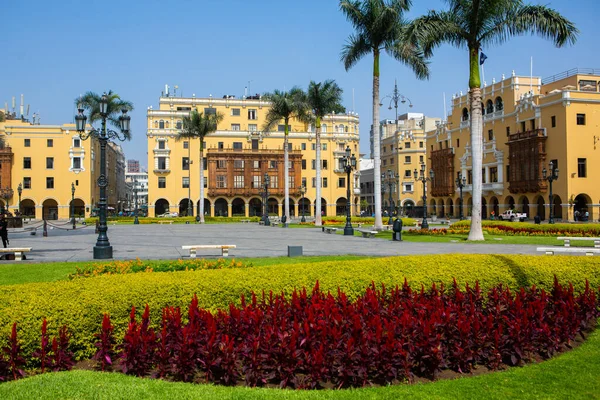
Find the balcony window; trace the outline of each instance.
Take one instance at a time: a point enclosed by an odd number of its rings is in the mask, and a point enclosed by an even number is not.
[[[237,189],[244,188],[244,176],[242,175],[240,176],[234,176],[234,188],[239,188]]]
[[[157,162],[158,163],[157,168],[159,170],[166,170],[167,168],[166,163],[167,165],[166,158],[167,157],[158,157]]]
[[[226,175],[217,175],[216,178],[216,187],[219,188],[225,188],[227,187],[226,182]]]
[[[497,183],[498,181],[498,168],[496,167],[490,167],[489,172],[490,170],[490,182],[493,183]]]

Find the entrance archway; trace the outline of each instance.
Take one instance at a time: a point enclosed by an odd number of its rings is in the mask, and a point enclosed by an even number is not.
[[[553,213],[554,219],[561,219],[561,221],[563,217],[562,210],[562,202],[560,196],[556,195],[554,195],[553,202]]]
[[[262,216],[262,202],[260,199],[256,198],[252,198],[249,202],[249,216]]]
[[[515,201],[513,197],[512,196],[508,196],[507,198],[506,196],[505,202],[507,209],[507,210],[511,210],[515,209]]]
[[[204,212],[205,216],[210,216],[211,214],[211,203],[209,199],[205,198],[204,199]],[[199,215],[200,213],[200,201],[199,199],[196,203],[196,215]]]
[[[321,198],[321,208],[322,216],[326,216],[328,215],[327,210],[327,201],[323,198]],[[316,215],[316,200],[315,203],[313,207],[313,211]]]
[[[500,212],[499,209],[499,202],[498,200],[494,195],[490,200],[489,206],[490,210],[490,214],[493,210],[494,214],[494,218],[497,218]]]
[[[21,210],[22,216],[27,217],[36,218],[35,203],[33,200],[29,199],[23,199],[21,202]]]
[[[545,215],[546,209],[544,198],[541,195],[537,197],[536,205],[537,203],[537,215],[541,218],[539,219],[544,220],[546,219]]]
[[[310,200],[304,197],[299,200],[298,207],[298,211],[299,215],[309,216],[310,214]]]
[[[158,199],[155,203],[155,217],[157,217],[167,212],[169,212],[169,203],[166,199],[160,198],[162,199]]]
[[[188,208],[191,203],[191,213],[193,214],[189,215],[189,216],[193,216],[194,212],[193,211],[193,203],[191,200],[187,199],[182,199],[179,204],[179,216],[188,216],[188,212]]]
[[[268,200],[267,204],[268,212],[269,215],[274,215],[279,216],[279,206],[278,208],[279,203],[278,199],[270,197]]]
[[[443,199],[439,199],[438,202],[438,211],[437,216],[440,218],[444,218],[445,216],[445,206],[444,201]]]
[[[487,201],[483,196],[481,200],[482,212],[482,219],[489,219],[488,209],[487,205]]]
[[[71,211],[72,209],[74,214],[76,218],[81,218],[85,217],[85,205],[82,199],[77,198],[70,202],[69,207],[70,207],[69,211],[69,215],[71,215]],[[23,209],[23,202],[21,202],[21,206]]]
[[[447,213],[450,217],[454,216],[454,204],[452,199],[450,198],[448,199],[447,200]]]
[[[46,199],[43,203],[43,218],[46,220],[57,220],[58,218],[58,203],[53,199]]]
[[[227,216],[228,212],[228,207],[227,200],[223,198],[220,198],[215,201],[215,205],[214,214],[216,216]]]
[[[527,214],[527,218],[530,218],[529,201],[527,197],[528,196],[522,196],[520,199],[519,203],[521,208],[521,212]]]
[[[232,202],[232,216],[238,216],[245,217],[245,201],[241,198],[235,198]]]
[[[347,200],[345,197],[341,197],[337,199],[336,204],[336,216],[342,216],[346,215],[347,204]]]
[[[587,211],[589,215],[588,220],[593,220],[593,207],[588,207],[588,203],[590,206],[592,203],[591,198],[586,194],[580,194],[575,197],[574,202],[574,208],[573,213],[578,212],[579,214],[577,221],[586,221],[585,214]]]
[[[294,199],[290,198],[289,199],[289,216],[291,217],[295,217],[295,203]],[[283,211],[285,216],[285,202],[283,205],[284,211]]]

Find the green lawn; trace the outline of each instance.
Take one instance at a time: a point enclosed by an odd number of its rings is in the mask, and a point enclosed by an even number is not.
[[[91,261],[89,262],[65,262],[43,263],[22,263],[0,264],[0,286],[5,285],[39,282],[49,282],[67,279],[69,274],[74,273],[77,267],[83,267],[96,263]],[[290,257],[243,258],[243,262],[247,264],[250,263],[257,267],[278,264],[310,263],[331,260],[354,260],[368,258],[364,256],[349,256],[314,256]],[[148,266],[162,261],[157,260],[143,260]]]
[[[233,388],[216,386],[165,382],[158,380],[134,378],[120,374],[80,371],[44,374],[14,382],[0,383],[0,398],[7,399],[284,399],[395,399],[403,398],[417,399],[585,399],[600,398],[600,330],[597,329],[581,347],[548,361],[506,371],[452,380],[444,380],[430,383],[349,390],[303,391],[268,389]]]

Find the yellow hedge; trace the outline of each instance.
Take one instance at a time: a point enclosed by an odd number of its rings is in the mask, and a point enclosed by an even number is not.
[[[113,276],[104,276],[68,281],[16,285],[0,287],[0,341],[4,342],[9,333],[12,322],[17,322],[25,354],[29,354],[38,347],[41,322],[44,316],[48,321],[50,334],[54,335],[60,325],[67,324],[73,334],[72,344],[78,358],[90,357],[94,352],[94,335],[100,327],[103,312],[111,314],[119,340],[127,326],[128,314],[133,304],[140,310],[148,302],[152,313],[152,319],[155,326],[160,322],[160,309],[167,305],[187,307],[193,294],[197,293],[200,307],[214,310],[227,307],[230,302],[237,303],[242,292],[248,297],[252,290],[290,293],[295,288],[312,288],[316,280],[320,281],[321,289],[335,292],[338,286],[352,298],[363,292],[365,287],[373,281],[377,284],[384,283],[388,286],[401,285],[406,277],[414,288],[430,287],[433,282],[450,285],[454,276],[462,287],[466,281],[473,284],[477,279],[484,290],[500,283],[515,287],[535,285],[542,288],[551,289],[555,273],[561,282],[572,282],[577,290],[582,290],[586,277],[594,287],[600,286],[600,257],[495,255],[455,255],[412,256],[383,258],[354,261],[331,261],[309,264],[279,265],[246,269],[231,269],[160,273],[141,273]]]

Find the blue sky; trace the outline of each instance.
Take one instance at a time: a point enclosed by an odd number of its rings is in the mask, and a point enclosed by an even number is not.
[[[111,89],[134,103],[136,109],[132,114],[133,140],[123,144],[127,158],[139,159],[146,166],[146,111],[148,106],[156,106],[165,84],[180,86],[178,93],[200,97],[230,95],[242,96],[248,83],[252,93],[261,93],[275,89],[288,89],[295,85],[306,88],[310,80],[335,79],[344,90],[344,106],[359,113],[361,120],[361,152],[368,153],[368,133],[371,122],[372,72],[372,57],[366,57],[347,73],[339,60],[341,47],[353,29],[338,9],[338,0],[290,0],[147,1],[143,2],[113,1],[32,0],[6,2],[2,7],[2,61],[0,65],[0,108],[14,96],[25,95],[25,103],[41,115],[41,124],[60,124],[72,121],[75,113],[74,98],[88,90],[100,92]],[[532,56],[534,76],[546,77],[575,67],[600,68],[597,40],[599,29],[595,26],[600,6],[599,0],[533,0],[554,8],[576,23],[581,32],[578,43],[560,50],[545,40],[535,37],[517,37],[502,45],[486,49],[485,77],[488,82],[514,70],[517,74],[529,75]],[[446,46],[438,48],[431,62],[431,78],[420,82],[408,68],[384,55],[381,65],[381,97],[391,93],[396,77],[400,92],[411,100],[414,106],[410,111],[435,116],[443,115],[443,92],[449,105],[452,94],[467,90],[468,76],[467,51]],[[443,0],[413,0],[413,7],[407,16],[412,19],[432,9],[445,9]],[[387,102],[381,110],[381,118],[393,118],[394,110],[388,111]]]

